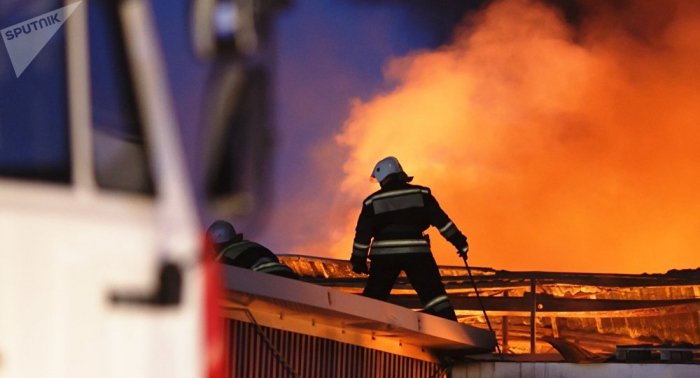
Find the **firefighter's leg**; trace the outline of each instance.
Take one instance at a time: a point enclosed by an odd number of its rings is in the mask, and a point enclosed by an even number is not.
[[[372,298],[384,301],[387,301],[392,288],[396,279],[401,271],[401,267],[394,258],[386,256],[384,257],[372,259],[370,266],[369,277],[362,295]]]
[[[424,306],[424,312],[451,320],[457,320],[454,310],[448,298],[440,277],[439,270],[432,254],[425,253],[406,256],[403,267],[408,279],[415,290]]]

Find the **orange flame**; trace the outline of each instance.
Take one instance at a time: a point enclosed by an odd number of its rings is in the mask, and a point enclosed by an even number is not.
[[[339,196],[327,223],[330,235],[318,235],[317,240],[333,240],[328,256],[346,259],[350,254],[354,226],[363,198],[378,188],[365,180],[376,161],[388,155],[396,156],[417,184],[430,186],[443,208],[470,239],[472,265],[515,270],[538,270],[616,272],[660,272],[676,268],[700,267],[700,200],[697,193],[700,188],[700,71],[700,7],[697,2],[636,2],[626,9],[593,10],[577,30],[566,23],[558,10],[537,2],[522,0],[503,0],[467,19],[465,25],[456,32],[454,42],[433,51],[421,51],[389,62],[384,73],[396,88],[367,102],[356,101],[341,134],[325,148],[337,149],[339,144],[348,149]],[[456,265],[460,263],[452,247],[433,232],[434,252],[439,263]],[[314,247],[327,252],[329,243],[299,246],[289,252],[307,252]],[[337,185],[328,185],[328,190],[338,190]]]

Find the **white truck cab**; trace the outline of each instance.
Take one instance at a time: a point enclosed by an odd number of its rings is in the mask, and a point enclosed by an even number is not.
[[[94,2],[83,0],[63,27],[18,79],[9,65],[0,65],[0,378],[89,377],[212,377],[211,341],[206,339],[205,281],[204,236],[186,166],[150,3],[140,0]],[[58,8],[74,1],[49,0],[17,3],[1,18],[2,28]],[[117,33],[104,32],[117,26]]]

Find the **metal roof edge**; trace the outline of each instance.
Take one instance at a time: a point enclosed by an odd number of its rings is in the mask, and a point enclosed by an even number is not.
[[[454,352],[475,353],[491,352],[495,347],[496,340],[493,332],[418,312],[388,303],[305,282],[269,275],[231,266],[223,265],[224,285],[227,291],[223,306],[224,313],[226,317],[293,332],[311,335],[428,361],[437,361],[437,352],[447,350]]]

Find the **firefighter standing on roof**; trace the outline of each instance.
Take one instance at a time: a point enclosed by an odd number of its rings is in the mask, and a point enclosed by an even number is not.
[[[409,184],[414,177],[408,177],[395,157],[387,157],[376,164],[371,177],[380,183],[381,189],[371,195],[365,200],[358,220],[351,259],[354,273],[369,273],[367,285],[363,292],[364,296],[386,301],[399,274],[403,270],[416,291],[427,313],[457,321],[454,310],[447,296],[435,261],[431,252],[429,239],[424,233],[431,225],[437,227],[442,235],[457,248],[459,256],[466,260],[468,249],[467,238],[463,235],[440,207],[429,188]],[[368,255],[372,262],[369,270],[366,263]]]

